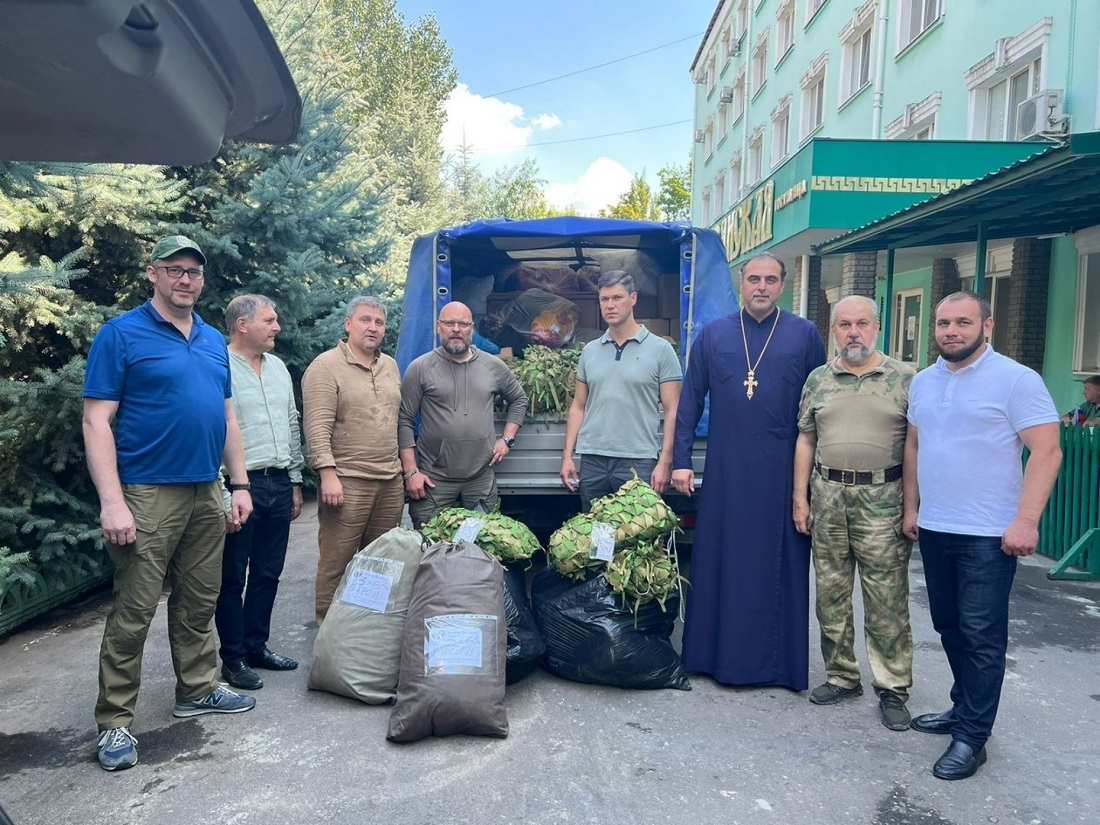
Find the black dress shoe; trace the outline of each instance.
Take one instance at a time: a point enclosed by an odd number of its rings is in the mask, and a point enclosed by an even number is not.
[[[919,715],[911,720],[910,727],[915,730],[925,733],[936,734],[951,734],[955,720],[954,707],[940,713]]]
[[[987,760],[986,750],[984,746],[976,752],[970,745],[959,740],[952,740],[951,744],[945,752],[935,763],[933,769],[933,775],[938,778],[946,780],[957,780],[967,778],[975,774],[979,766],[983,765]]]
[[[233,687],[245,690],[257,690],[263,687],[263,681],[253,669],[243,660],[223,662],[222,674],[226,681]]]
[[[274,653],[264,646],[260,651],[248,655],[247,662],[251,667],[256,668],[279,671],[295,670],[299,664],[296,660]]]

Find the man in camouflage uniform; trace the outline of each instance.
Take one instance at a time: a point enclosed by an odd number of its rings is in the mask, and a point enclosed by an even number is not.
[[[908,388],[916,370],[876,350],[879,327],[877,303],[863,296],[847,296],[833,307],[831,326],[840,356],[811,372],[802,391],[794,467],[793,517],[798,531],[811,535],[816,582],[816,603],[827,682],[811,691],[810,702],[823,706],[863,695],[860,672],[854,648],[853,578],[858,567],[863,596],[865,640],[883,724],[893,730],[907,730],[911,717],[905,706],[912,681],[912,643],[908,604],[908,565],[912,546],[902,533],[903,501],[901,468],[907,429]]]

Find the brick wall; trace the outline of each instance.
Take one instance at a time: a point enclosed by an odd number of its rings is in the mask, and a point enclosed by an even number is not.
[[[1037,371],[1042,371],[1045,350],[1047,306],[1051,252],[1051,239],[1019,238],[1014,241],[1007,307],[999,295],[995,321],[997,326],[1008,328],[1004,354]]]
[[[821,258],[817,256],[807,256],[804,260],[808,260],[808,282],[807,319],[815,323],[825,342],[827,351],[831,351],[829,344],[829,315],[830,307],[825,293],[821,286]],[[795,302],[797,306],[799,300],[797,296]],[[801,288],[801,279],[798,284]]]
[[[842,262],[841,297],[847,297],[853,295],[861,295],[874,299],[876,285],[878,252],[873,251],[844,254]]]
[[[948,295],[961,290],[962,286],[956,261],[952,258],[939,258],[932,261],[932,275],[930,288],[931,302],[928,312],[928,360],[930,364],[937,359],[939,354],[935,344],[935,308],[942,299]]]

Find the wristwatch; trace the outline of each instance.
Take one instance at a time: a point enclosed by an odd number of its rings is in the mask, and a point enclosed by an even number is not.
[[[229,492],[244,491],[251,491],[251,485],[248,481],[244,483],[230,483],[227,485]]]
[[[503,436],[503,435],[499,438],[504,442],[506,446],[510,449],[514,446],[515,442],[515,438],[511,437]]]

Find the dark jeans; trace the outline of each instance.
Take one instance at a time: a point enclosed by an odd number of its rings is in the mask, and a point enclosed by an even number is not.
[[[591,508],[591,501],[617,491],[624,484],[633,479],[635,471],[648,484],[657,462],[656,458],[640,459],[613,457],[598,455],[583,455],[578,468],[579,480],[579,494],[582,500],[582,510],[587,513]]]
[[[251,471],[249,476],[254,511],[239,532],[226,535],[222,566],[222,584],[216,607],[215,620],[220,642],[219,655],[224,662],[236,661],[262,649],[267,643],[270,633],[270,620],[287,549],[292,509],[292,486],[287,471]]]
[[[935,630],[939,633],[955,680],[950,693],[956,717],[951,735],[977,749],[983,746],[991,733],[997,712],[1005,670],[1008,635],[1009,597],[1017,565],[1016,557],[1005,554],[1001,548],[1001,537],[967,536],[920,529],[919,543],[925,574],[931,616]]]

